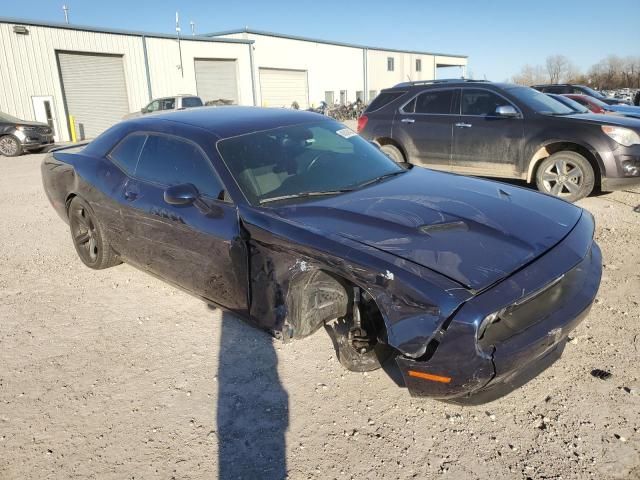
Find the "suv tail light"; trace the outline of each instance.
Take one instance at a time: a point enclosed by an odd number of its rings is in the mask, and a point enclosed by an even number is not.
[[[365,127],[368,121],[368,117],[365,115],[363,115],[359,117],[357,121],[357,132],[360,133]]]

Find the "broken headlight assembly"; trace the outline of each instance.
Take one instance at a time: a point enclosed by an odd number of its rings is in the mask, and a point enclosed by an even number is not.
[[[494,323],[500,320],[501,315],[502,315],[506,312],[507,308],[504,308],[500,310],[492,313],[486,316],[481,322],[478,328],[477,335],[479,340],[483,338],[486,331],[489,326]]]

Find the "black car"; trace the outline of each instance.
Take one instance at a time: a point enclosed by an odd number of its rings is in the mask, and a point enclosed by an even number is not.
[[[94,269],[108,268],[124,261],[180,287],[210,303],[231,311],[286,341],[307,336],[324,326],[332,337],[340,362],[350,370],[363,371],[379,367],[390,355],[394,357],[411,394],[468,403],[488,401],[517,387],[542,371],[561,355],[569,332],[585,317],[596,295],[601,275],[601,254],[593,240],[594,222],[591,215],[576,206],[527,189],[419,168],[403,169],[370,143],[340,123],[311,112],[243,107],[203,108],[124,121],[85,146],[55,150],[42,163],[43,184],[52,206],[70,226],[72,241],[82,262]]]
[[[38,152],[53,144],[53,132],[49,125],[42,123],[22,120],[0,111],[0,154],[9,157],[18,156],[25,152]]]
[[[567,95],[565,94],[587,95],[596,98],[601,101],[611,105],[629,105],[631,102],[619,98],[607,97],[598,91],[584,85],[564,84],[543,84],[539,85],[534,85],[531,87],[544,93],[560,94]]]
[[[522,179],[536,183],[539,190],[572,202],[585,197],[596,187],[608,191],[640,183],[640,121],[628,118],[581,114],[537,90],[517,85],[457,79],[402,83],[383,91],[371,103],[358,122],[358,131],[365,138],[375,142],[394,160],[451,172],[472,175]]]

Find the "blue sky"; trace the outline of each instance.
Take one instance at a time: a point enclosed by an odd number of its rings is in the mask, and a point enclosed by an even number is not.
[[[62,5],[65,1],[70,7],[70,22],[78,24],[169,33],[173,33],[175,10],[180,12],[183,31],[189,31],[189,21],[194,20],[200,33],[243,27],[378,46],[461,54],[470,56],[470,69],[475,77],[501,81],[518,72],[523,64],[543,64],[547,55],[564,54],[583,70],[607,55],[640,55],[640,0],[578,1],[574,0],[536,1],[503,0],[489,1],[459,0],[455,1],[403,0],[369,1],[303,0],[264,1],[159,0],[152,1],[132,0],[40,0],[18,1],[1,0],[0,15],[49,21],[63,21]]]

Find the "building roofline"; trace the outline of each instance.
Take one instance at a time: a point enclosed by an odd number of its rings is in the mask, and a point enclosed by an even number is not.
[[[176,35],[140,31],[106,28],[83,25],[79,25],[18,18],[0,16],[0,23],[30,26],[57,28],[70,30],[123,35],[153,38],[176,39]],[[254,44],[253,40],[223,38],[212,38],[208,35],[187,35],[180,37],[182,41],[199,41],[225,43]]]
[[[376,50],[392,52],[416,54],[468,59],[467,55],[452,54],[398,49],[377,47],[358,44],[306,37],[253,29],[245,28],[240,29],[231,30],[202,34],[208,37],[218,37],[224,35],[245,33],[257,35],[269,36],[295,40],[334,45],[362,49]]]

